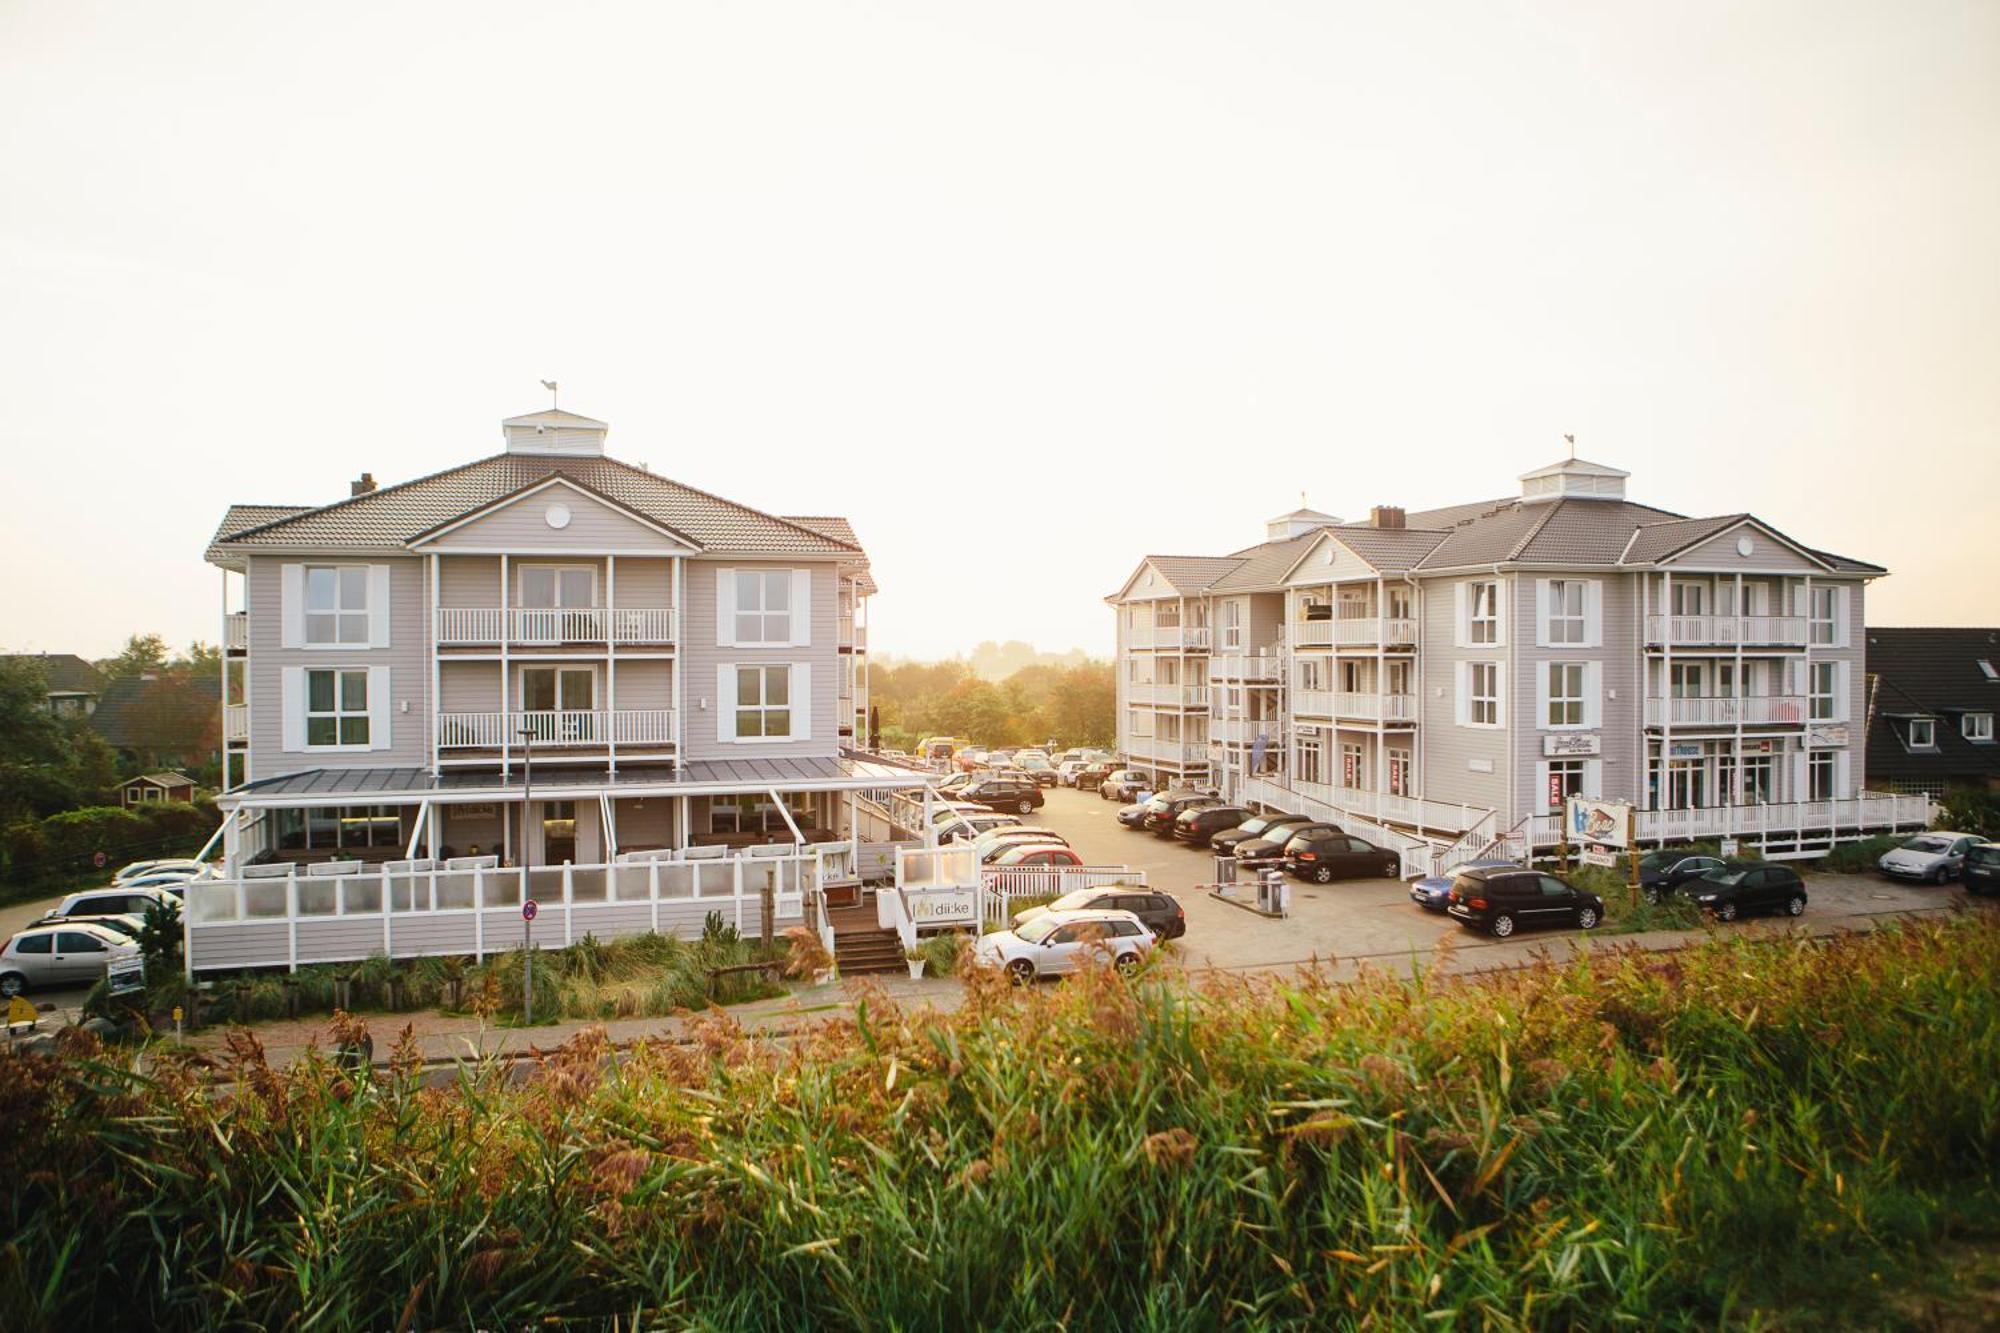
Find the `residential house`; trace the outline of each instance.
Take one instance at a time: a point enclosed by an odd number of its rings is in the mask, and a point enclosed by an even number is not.
[[[1569,458],[1525,474],[1514,496],[1425,511],[1378,505],[1359,523],[1304,509],[1270,521],[1263,542],[1220,557],[1148,556],[1110,600],[1118,616],[1120,750],[1129,763],[1242,800],[1315,814],[1412,852],[1459,853],[1495,838],[1546,846],[1559,839],[1562,800],[1578,794],[1637,805],[1642,839],[1751,832],[1773,856],[1801,851],[1855,829],[1919,824],[1922,804],[1864,797],[1865,591],[1882,567],[1810,547],[1747,513],[1690,518],[1627,499],[1625,471]]]
[[[46,682],[45,705],[49,712],[62,717],[87,717],[95,710],[106,683],[103,674],[88,661],[74,654],[43,654],[0,655],[0,661],[10,664],[25,663],[39,670]]]
[[[176,770],[136,776],[119,785],[118,790],[121,805],[128,807],[166,803],[191,804],[195,799],[197,785],[191,777]]]
[[[1958,787],[2000,792],[2000,744],[1996,744],[1995,719],[2000,712],[2000,630],[1988,628],[1868,628],[1867,634],[1870,687],[1867,775],[1870,785],[1884,791],[1921,792],[1935,797]]]
[[[89,723],[118,754],[123,764],[143,766],[201,766],[215,763],[221,751],[218,708],[221,681],[215,675],[197,675],[184,670],[169,670],[113,679],[105,685]]]

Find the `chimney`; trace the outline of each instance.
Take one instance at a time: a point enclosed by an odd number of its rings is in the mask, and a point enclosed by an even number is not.
[[[356,497],[370,493],[378,488],[371,472],[365,472],[350,484],[350,498]]]
[[[1392,506],[1374,506],[1370,513],[1370,526],[1375,528],[1400,530],[1406,528],[1406,512],[1402,507]]]

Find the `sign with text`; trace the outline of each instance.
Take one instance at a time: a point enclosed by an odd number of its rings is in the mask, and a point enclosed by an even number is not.
[[[1849,744],[1849,728],[1847,724],[1822,723],[1809,726],[1806,735],[1806,743],[1809,748],[1818,748],[1841,747]]]
[[[1562,808],[1566,797],[1566,774],[1559,772],[1551,772],[1548,776],[1548,805],[1551,810]]]
[[[1543,749],[1545,757],[1591,757],[1601,754],[1601,737],[1596,734],[1556,733],[1543,736]]]
[[[1617,853],[1606,847],[1592,846],[1579,853],[1579,861],[1583,864],[1611,868],[1617,865]]]
[[[1602,844],[1622,848],[1628,844],[1628,832],[1632,807],[1625,803],[1603,801],[1575,796],[1569,798],[1566,815],[1566,826],[1569,838],[1573,842]]]
[[[919,926],[929,926],[953,924],[971,924],[977,920],[977,891],[970,888],[950,889],[906,892],[912,921]]]

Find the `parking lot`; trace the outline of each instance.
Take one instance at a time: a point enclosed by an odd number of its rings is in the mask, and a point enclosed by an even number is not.
[[[1118,805],[1090,793],[1053,789],[1036,821],[1062,832],[1090,865],[1130,865],[1146,872],[1149,884],[1176,894],[1187,908],[1188,933],[1179,943],[1187,967],[1239,970],[1293,966],[1318,959],[1349,971],[1363,962],[1394,968],[1432,959],[1441,941],[1450,940],[1450,964],[1454,970],[1514,966],[1547,949],[1561,955],[1573,946],[1639,942],[1655,948],[1672,944],[1677,934],[1589,935],[1571,929],[1528,933],[1503,942],[1463,928],[1444,914],[1425,912],[1411,903],[1405,881],[1382,879],[1348,880],[1322,886],[1292,880],[1291,917],[1278,921],[1212,898],[1202,887],[1215,878],[1212,854],[1117,825]],[[1904,913],[1945,911],[1968,898],[1960,888],[1901,884],[1877,876],[1805,873],[1811,903],[1804,919],[1750,918],[1717,929],[1758,933],[1804,929],[1816,933],[1870,928],[1876,920]]]

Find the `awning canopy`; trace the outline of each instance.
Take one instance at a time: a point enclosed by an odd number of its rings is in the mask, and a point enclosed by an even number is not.
[[[920,788],[939,779],[929,773],[853,758],[812,757],[693,761],[677,769],[663,765],[624,767],[614,774],[601,767],[538,763],[535,768],[531,792],[536,799],[564,800],[782,792],[852,791]],[[521,801],[527,798],[529,787],[518,769],[506,775],[450,771],[435,775],[422,768],[321,768],[248,783],[216,798],[223,810],[338,806]]]

